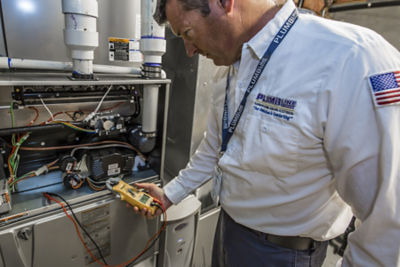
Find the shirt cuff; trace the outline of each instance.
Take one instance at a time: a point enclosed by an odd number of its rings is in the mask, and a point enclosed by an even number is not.
[[[177,204],[185,198],[189,193],[187,193],[185,189],[177,180],[177,178],[175,178],[172,180],[167,184],[163,187],[164,193],[171,202],[176,205]]]

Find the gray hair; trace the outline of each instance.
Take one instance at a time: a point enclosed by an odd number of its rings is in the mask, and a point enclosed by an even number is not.
[[[208,0],[176,0],[181,3],[184,10],[186,11],[197,10],[199,11],[201,15],[205,17],[209,15],[210,11]],[[153,17],[158,24],[163,24],[167,22],[166,11],[166,4],[167,0],[158,0],[157,3],[156,9]]]

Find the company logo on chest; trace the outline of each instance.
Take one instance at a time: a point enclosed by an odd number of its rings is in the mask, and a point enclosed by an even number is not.
[[[297,101],[289,99],[286,99],[274,96],[269,95],[265,95],[260,92],[257,97],[253,106],[254,110],[274,117],[288,121],[294,118],[296,103],[297,105]]]

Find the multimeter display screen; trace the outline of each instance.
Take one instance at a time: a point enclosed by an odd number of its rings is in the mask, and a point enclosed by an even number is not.
[[[146,195],[142,195],[141,199],[140,197],[140,202],[145,203],[147,202],[150,197]]]

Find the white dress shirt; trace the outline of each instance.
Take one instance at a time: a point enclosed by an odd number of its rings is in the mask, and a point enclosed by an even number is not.
[[[400,102],[388,103],[381,101],[376,97],[369,77],[400,70],[400,53],[379,35],[368,29],[345,23],[325,19],[309,14],[300,14],[298,20],[274,53],[249,97],[243,114],[223,156],[218,156],[221,144],[222,120],[225,92],[226,72],[217,74],[208,125],[204,139],[186,167],[179,175],[164,187],[166,195],[173,203],[177,203],[211,177],[216,163],[223,170],[223,176],[220,197],[221,206],[236,222],[256,230],[277,235],[301,236],[310,237],[316,240],[328,240],[344,232],[353,214],[363,223],[350,236],[343,262],[343,266],[400,266],[400,201]],[[243,44],[241,60],[235,64],[228,96],[230,121],[240,102],[258,62],[273,38],[296,6],[289,0],[269,23],[247,43]]]

